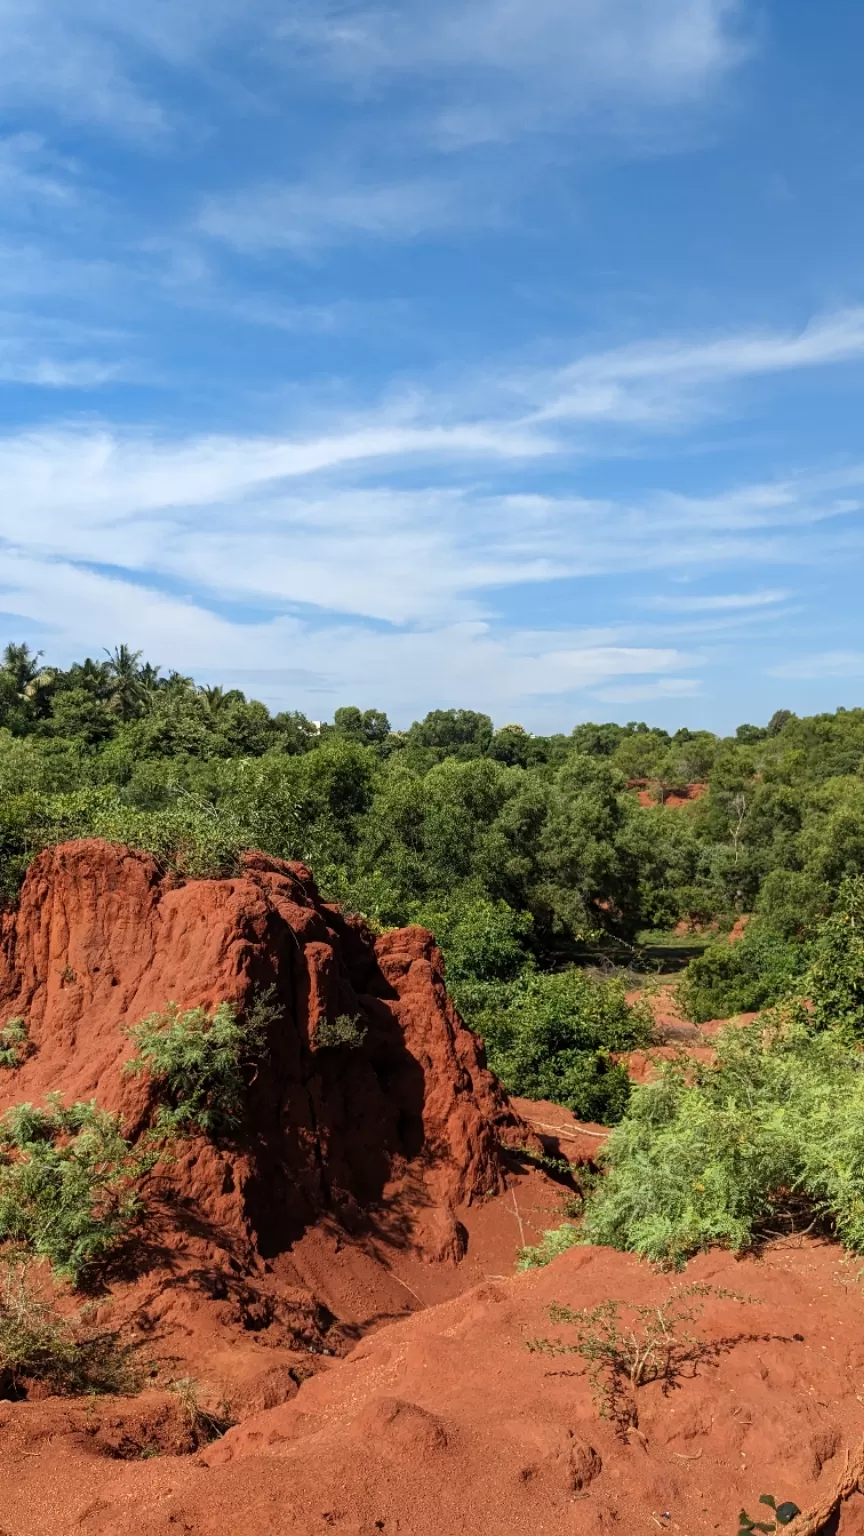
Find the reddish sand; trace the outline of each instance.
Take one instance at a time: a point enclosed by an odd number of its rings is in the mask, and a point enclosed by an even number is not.
[[[671,1277],[612,1250],[573,1249],[543,1270],[513,1276],[517,1249],[563,1219],[568,1186],[537,1167],[537,1155],[590,1164],[608,1134],[550,1103],[509,1102],[485,1068],[481,1047],[447,1001],[439,955],[429,934],[415,928],[377,938],[321,901],[308,870],[250,854],[238,879],[180,883],[146,856],[91,841],[58,848],[35,861],[19,909],[0,926],[0,1023],[23,1014],[37,1051],[19,1071],[2,1073],[0,1107],[59,1088],[67,1100],[95,1095],[137,1134],[153,1113],[152,1089],[121,1071],[131,1051],[126,1028],[171,999],[185,1007],[229,999],[242,1009],[262,986],[273,986],[280,1009],[236,1145],[193,1139],[148,1188],[149,1219],[91,1296],[97,1323],[117,1325],[153,1372],[148,1390],[127,1399],[42,1398],[0,1403],[0,1536],[308,1536],[333,1529],[352,1536],[512,1536],[642,1530],[733,1535],[741,1503],[757,1518],[762,1491],[806,1506],[830,1490],[864,1431],[864,1301],[857,1269],[836,1247],[808,1240],[779,1242],[758,1259],[710,1253]],[[702,1344],[674,1382],[635,1389],[625,1425],[599,1416],[582,1360],[529,1351],[529,1340],[570,1331],[549,1321],[552,1302],[590,1308],[605,1300],[658,1305],[683,1278],[742,1293],[746,1302],[712,1295],[690,1330]],[[666,1044],[629,1059],[635,1077],[651,1071],[649,1056],[681,1050],[710,1054],[714,1025],[695,1031],[662,989],[654,1003]],[[237,1426],[207,1447],[207,1430],[168,1383],[192,1376],[203,1409],[231,1415]],[[359,1049],[317,1050],[318,1023],[356,1013],[368,1031]],[[839,1536],[864,1536],[864,1499],[856,1494],[841,1510]]]
[[[601,1531],[732,1532],[742,1503],[757,1518],[762,1491],[805,1507],[830,1488],[864,1430],[860,1391],[864,1357],[864,1301],[854,1270],[828,1245],[777,1246],[758,1262],[714,1253],[693,1263],[685,1276],[748,1296],[747,1302],[710,1298],[692,1328],[705,1350],[666,1391],[658,1381],[636,1389],[637,1422],[627,1435],[599,1416],[581,1360],[529,1352],[530,1339],[569,1332],[548,1320],[551,1302],[590,1307],[607,1298],[659,1303],[676,1282],[623,1255],[596,1249],[574,1249],[547,1268],[511,1279],[487,1281],[461,1297],[392,1325],[360,1343],[351,1355],[303,1385],[293,1402],[253,1417],[196,1457],[122,1460],[81,1423],[87,1412],[78,1406],[53,1415],[50,1441],[40,1403],[0,1409],[0,1438],[5,1448],[3,1522],[15,1536],[127,1535],[268,1536],[336,1530],[356,1536],[393,1531],[405,1536],[503,1536]],[[864,1499],[857,1496],[843,1508],[840,1536],[864,1532]],[[92,1426],[106,1415],[104,1404],[93,1404]]]

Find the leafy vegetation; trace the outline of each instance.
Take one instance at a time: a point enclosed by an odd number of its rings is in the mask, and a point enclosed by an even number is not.
[[[704,1067],[675,1063],[665,1066],[657,1080],[634,1090],[627,1114],[604,1148],[606,1175],[587,1204],[583,1239],[639,1252],[654,1260],[680,1262],[695,1250],[718,1243],[740,1250],[753,1244],[761,1235],[823,1221],[852,1249],[864,1252],[864,1063],[858,1044],[843,1030],[815,1031],[800,1009],[788,1008],[740,1030],[730,1026],[718,1039],[716,1063]]]
[[[142,1211],[136,1184],[155,1160],[152,1152],[135,1151],[123,1136],[119,1119],[91,1102],[64,1107],[55,1095],[42,1108],[23,1102],[0,1117],[0,1240],[19,1246],[27,1255],[48,1260],[55,1274],[76,1283],[123,1240]]]
[[[0,1029],[0,1068],[14,1069],[20,1066],[33,1050],[26,1022],[23,1017],[16,1016],[8,1020],[7,1024]]]
[[[747,1536],[754,1531],[769,1533],[776,1531],[778,1527],[790,1524],[795,1517],[801,1513],[800,1508],[793,1501],[785,1501],[778,1505],[773,1495],[761,1494],[759,1502],[769,1507],[775,1514],[775,1521],[756,1520],[749,1516],[743,1507],[739,1514],[739,1527],[738,1536]]]
[[[341,1014],[332,1020],[322,1019],[319,1023],[315,1032],[314,1045],[316,1050],[335,1049],[341,1048],[356,1049],[362,1045],[367,1035],[367,1029],[358,1015]]]
[[[27,1264],[6,1264],[0,1284],[0,1397],[22,1397],[35,1382],[44,1385],[53,1394],[106,1393],[117,1394],[135,1392],[141,1383],[130,1348],[121,1343],[115,1330],[93,1329],[80,1314],[65,1316],[32,1282]]]
[[[560,1227],[544,1231],[540,1244],[524,1246],[518,1253],[516,1267],[518,1271],[544,1267],[561,1254],[582,1241],[579,1228],[571,1223],[563,1223]]]
[[[747,925],[742,936],[731,944],[725,936],[691,961],[679,986],[679,996],[686,1015],[697,1023],[761,1009],[778,1001],[799,983],[808,963],[810,946],[786,938],[758,918]]]
[[[622,1007],[619,993],[580,979],[586,964],[640,958],[637,935],[715,923],[722,934],[741,913],[757,913],[738,944],[721,939],[692,960],[683,995],[700,1020],[771,1005],[818,962],[831,969],[827,930],[817,957],[816,930],[836,916],[842,881],[864,876],[864,709],[800,718],[780,709],[765,726],[742,725],[731,738],[683,728],[673,734],[643,724],[582,723],[568,734],[538,736],[467,709],[435,710],[403,731],[395,731],[381,710],[345,706],[320,725],[293,711],[274,714],[238,690],[199,685],[174,671],[165,675],[126,646],[60,669],[20,644],[9,644],[0,663],[0,900],[14,901],[24,871],[37,850],[60,839],[97,835],[150,849],[165,866],[193,878],[235,871],[240,850],[251,845],[311,864],[326,896],[383,927],[419,920],[433,928],[445,953],[449,983],[467,1017],[487,1038],[490,1062],[514,1089],[560,1099],[581,1114],[615,1120],[626,1108],[628,1084],[612,1056],[644,1040],[644,1020]],[[668,805],[669,794],[696,783],[703,792],[683,806]],[[172,1109],[189,1115],[189,1094],[181,1090]],[[838,1003],[854,1012],[861,1000],[851,995]],[[158,1050],[183,1045],[173,1034]],[[640,806],[637,783],[653,803]]]
[[[555,1304],[548,1310],[551,1322],[568,1325],[573,1331],[570,1340],[540,1338],[528,1342],[530,1350],[555,1355],[575,1355],[585,1361],[598,1413],[624,1431],[638,1422],[636,1396],[638,1389],[651,1382],[659,1381],[667,1391],[689,1367],[716,1354],[716,1347],[699,1338],[689,1327],[699,1316],[709,1296],[745,1301],[743,1296],[701,1283],[676,1286],[660,1304],[640,1304],[608,1298],[592,1308],[577,1309]]]
[[[527,969],[512,983],[490,988],[480,1007],[461,1002],[467,1019],[484,1036],[490,1065],[510,1092],[534,1099],[550,1099],[568,1106],[579,1118],[613,1124],[622,1117],[631,1091],[626,1070],[612,1055],[649,1043],[653,1032],[652,1016],[643,1002],[632,1007],[626,1000],[624,983],[620,979],[602,980],[574,967],[559,972],[541,973]],[[470,1000],[476,1001],[479,989],[474,985]],[[456,998],[463,1001],[457,984]]]
[[[260,1059],[266,1044],[264,1036],[265,1018],[241,1021],[234,1006],[224,1001],[211,1014],[202,1006],[184,1012],[173,1002],[162,1012],[153,1013],[129,1031],[137,1053],[124,1067],[130,1075],[149,1075],[166,1101],[161,1107],[157,1128],[170,1134],[195,1129],[211,1134],[228,1133],[240,1120],[247,1079],[247,1070]]]

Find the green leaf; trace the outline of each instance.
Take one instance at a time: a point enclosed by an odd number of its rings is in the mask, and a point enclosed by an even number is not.
[[[770,1494],[761,1494],[759,1500],[759,1502],[764,1504],[776,1510],[776,1502],[774,1496]]]

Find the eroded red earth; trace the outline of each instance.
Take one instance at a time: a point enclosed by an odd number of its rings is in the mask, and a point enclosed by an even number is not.
[[[67,845],[40,856],[0,934],[0,1021],[25,1016],[36,1053],[19,1071],[2,1074],[0,1107],[55,1090],[121,1111],[131,1134],[146,1125],[154,1104],[146,1081],[124,1075],[129,1026],[172,1000],[185,1007],[231,1000],[241,1008],[267,988],[280,1006],[271,1026],[270,1056],[250,1094],[248,1120],[232,1148],[195,1137],[149,1187],[149,1219],[91,1299],[97,1319],[121,1328],[152,1375],[147,1390],[132,1398],[44,1399],[0,1403],[1,1532],[9,1536],[175,1536],[282,1536],[338,1530],[346,1536],[498,1536],[575,1531],[734,1532],[741,1503],[758,1519],[762,1491],[807,1506],[831,1487],[864,1432],[864,1299],[856,1268],[836,1247],[806,1239],[778,1243],[757,1259],[710,1253],[671,1277],[614,1251],[575,1248],[544,1269],[514,1276],[516,1249],[561,1220],[566,1188],[527,1161],[520,1147],[589,1162],[603,1141],[603,1127],[577,1125],[560,1106],[507,1101],[445,995],[439,952],[420,928],[376,938],[320,900],[308,870],[250,854],[238,879],[179,883],[147,856],[95,842]],[[569,1330],[549,1321],[551,1303],[589,1308],[604,1300],[658,1305],[683,1278],[741,1294],[743,1301],[711,1294],[691,1327],[699,1346],[672,1383],[639,1386],[626,1425],[600,1415],[582,1359],[531,1352],[529,1341]],[[205,1448],[171,1379],[194,1378],[200,1406],[237,1424]],[[318,1051],[317,1025],[342,1013],[361,1018],[368,1032],[356,1050]],[[840,1511],[840,1536],[864,1533],[864,1497],[856,1495]]]

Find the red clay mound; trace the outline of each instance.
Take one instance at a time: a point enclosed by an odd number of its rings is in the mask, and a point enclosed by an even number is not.
[[[246,1118],[228,1144],[197,1135],[179,1143],[175,1160],[150,1180],[143,1230],[109,1275],[114,1314],[184,1362],[175,1371],[229,1384],[238,1411],[295,1391],[296,1359],[344,1352],[362,1331],[420,1305],[428,1288],[412,1276],[433,1261],[462,1259],[476,1207],[508,1188],[502,1142],[536,1143],[483,1063],[482,1049],[447,999],[440,955],[430,934],[417,926],[375,938],[362,923],[321,900],[308,869],[249,852],[239,878],[184,882],[163,873],[154,857],[92,839],[43,851],[28,871],[18,910],[0,919],[0,1025],[23,1016],[35,1052],[17,1071],[0,1071],[0,1109],[59,1090],[65,1102],[90,1098],[122,1114],[128,1135],[139,1133],[153,1114],[153,1087],[122,1070],[133,1052],[127,1029],[172,1001],[184,1009],[229,1001],[242,1011],[267,992],[273,1015],[267,1057],[248,1093]],[[366,1035],[355,1048],[320,1049],[318,1027],[343,1015],[358,1019]],[[506,1215],[508,1267],[519,1239],[514,1218]],[[500,1251],[500,1238],[489,1232],[489,1252]],[[471,1263],[459,1289],[477,1279]]]
[[[146,1082],[123,1074],[132,1052],[127,1029],[172,1000],[183,1009],[229,1001],[242,1010],[269,988],[280,1015],[271,1030],[269,1062],[250,1092],[248,1124],[229,1155],[200,1140],[194,1147],[193,1195],[201,1215],[265,1255],[281,1251],[324,1211],[350,1214],[381,1201],[396,1178],[410,1179],[419,1215],[425,1205],[437,1211],[433,1247],[456,1255],[459,1239],[446,1217],[453,1207],[503,1188],[498,1138],[508,1133],[518,1141],[523,1130],[446,995],[440,955],[429,932],[413,927],[373,939],[362,923],[323,903],[308,870],[254,853],[245,855],[241,878],[178,884],[148,855],[92,839],[61,845],[40,855],[27,874],[18,911],[4,920],[0,961],[0,1019],[23,1016],[36,1053],[0,1083],[0,1107],[58,1089],[67,1100],[95,1097],[104,1108],[120,1110],[133,1130],[147,1119],[152,1093]],[[339,1051],[315,1049],[318,1026],[342,1015],[359,1018],[367,1033],[360,1048]]]
[[[771,1249],[760,1262],[714,1253],[693,1263],[684,1277],[742,1297],[711,1295],[686,1330],[692,1337],[690,1355],[670,1382],[654,1381],[636,1388],[626,1423],[599,1416],[583,1359],[529,1352],[528,1341],[545,1336],[573,1337],[569,1325],[550,1321],[550,1303],[589,1308],[609,1299],[657,1305],[681,1279],[656,1273],[629,1256],[598,1249],[574,1249],[543,1271],[485,1284],[452,1302],[417,1314],[363,1341],[349,1358],[304,1384],[293,1402],[252,1418],[195,1459],[103,1460],[88,1452],[78,1425],[57,1434],[51,1446],[36,1438],[5,1476],[3,1522],[19,1536],[124,1536],[132,1528],[138,1536],[290,1536],[335,1530],[347,1536],[482,1536],[664,1530],[686,1536],[734,1533],[741,1505],[758,1520],[762,1492],[807,1508],[832,1492],[864,1430],[860,1391],[864,1346],[864,1297],[836,1248],[799,1242]],[[841,1510],[840,1536],[864,1532],[864,1499],[856,1494]]]

